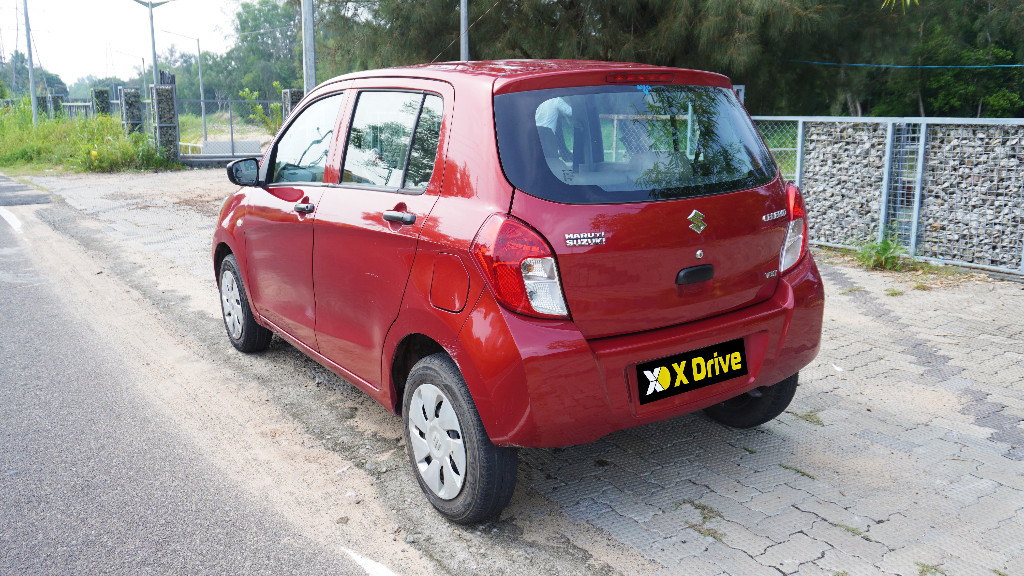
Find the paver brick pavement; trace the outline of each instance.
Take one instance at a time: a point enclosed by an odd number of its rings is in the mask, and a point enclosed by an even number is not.
[[[1024,292],[1024,283],[869,272],[822,253],[819,258],[827,296],[822,345],[818,358],[802,371],[797,395],[786,414],[752,431],[728,429],[697,414],[619,432],[596,442],[569,449],[522,449],[521,486],[546,498],[570,520],[597,528],[661,568],[653,574],[781,575],[792,568],[771,551],[791,553],[798,574],[919,574],[923,566],[936,567],[949,576],[975,573],[1024,575]],[[140,210],[85,186],[59,187],[68,204],[104,224],[104,232],[159,255],[204,278],[209,275],[208,250],[211,217],[188,218],[169,201],[139,198]],[[178,235],[168,238],[169,222]]]
[[[598,442],[629,448],[603,454],[615,466],[617,454],[628,453],[628,467],[586,468],[592,482],[614,475],[617,489],[598,498],[615,510],[626,511],[609,500],[615,495],[634,506],[638,500],[658,510],[650,518],[636,517],[637,523],[666,538],[637,552],[665,566],[665,574],[683,573],[678,559],[695,552],[703,562],[695,573],[721,571],[727,574],[882,574],[915,575],[932,566],[950,575],[1014,573],[1024,568],[1024,409],[1024,341],[1006,337],[1009,317],[1024,320],[1024,284],[970,276],[945,282],[932,290],[911,290],[917,277],[865,271],[826,257],[821,263],[828,299],[819,358],[801,373],[801,386],[787,413],[755,430],[732,430],[695,415],[621,432]],[[645,458],[653,471],[636,480],[645,496],[631,492],[624,473],[642,471]],[[628,542],[633,534],[616,534],[617,523],[606,523],[610,536]],[[570,492],[575,480],[559,473]],[[887,296],[886,288],[897,288],[903,295]],[[714,537],[701,540],[697,528]],[[579,471],[583,463],[564,470]]]

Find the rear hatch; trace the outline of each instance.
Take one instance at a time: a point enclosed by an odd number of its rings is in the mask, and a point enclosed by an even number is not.
[[[786,197],[774,162],[732,90],[721,85],[721,77],[708,74],[708,85],[613,83],[497,93],[494,104],[501,163],[507,178],[517,188],[510,212],[545,235],[556,255],[569,314],[586,338],[597,338],[660,328],[705,318],[764,301],[775,292],[780,251],[786,234]]]

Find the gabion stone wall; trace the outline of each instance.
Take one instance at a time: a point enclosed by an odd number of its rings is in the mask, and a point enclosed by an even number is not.
[[[1022,250],[1024,246],[1024,125],[928,125],[924,178],[918,234],[917,255],[1017,270],[1022,270]]]
[[[298,104],[304,95],[304,90],[286,89],[282,90],[283,110],[283,119],[287,119],[290,115],[292,111]]]
[[[880,203],[885,163],[886,125],[877,123],[823,122],[805,123],[802,191],[809,215],[811,241],[852,246],[876,238],[880,217]]]
[[[179,159],[179,143],[175,95],[175,88],[173,84],[152,86],[151,90],[153,106],[153,114],[157,145],[164,157],[174,160]]]
[[[121,88],[121,118],[126,134],[130,134],[143,131],[143,123],[140,92],[139,88]]]
[[[94,88],[92,91],[92,98],[94,114],[110,114],[110,104],[109,91],[105,89]]]

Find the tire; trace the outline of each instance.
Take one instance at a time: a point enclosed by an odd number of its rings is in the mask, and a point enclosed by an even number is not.
[[[736,428],[751,428],[765,423],[777,417],[788,407],[794,396],[798,385],[798,373],[797,373],[772,386],[760,387],[744,394],[726,401],[709,407],[704,410],[707,415],[714,420],[724,425]]]
[[[431,505],[450,521],[460,524],[471,524],[496,518],[510,501],[516,484],[518,457],[516,448],[495,447],[487,435],[458,367],[446,354],[438,353],[422,359],[415,364],[408,377],[403,397],[403,424],[407,451],[414,475]]]
[[[235,257],[230,254],[221,261],[218,283],[223,317],[228,337],[235,348],[244,353],[251,353],[265,350],[271,342],[272,332],[256,322],[249,304],[240,272]]]

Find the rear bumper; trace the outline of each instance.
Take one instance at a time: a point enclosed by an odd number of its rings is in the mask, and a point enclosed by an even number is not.
[[[756,387],[772,385],[792,375],[812,361],[818,352],[824,305],[823,283],[810,253],[793,270],[782,276],[772,299],[744,309],[687,324],[623,336],[586,341],[571,322],[537,320],[520,317],[501,308],[485,293],[462,330],[456,355],[488,433],[495,444],[538,447],[568,445],[591,442],[611,432],[696,411],[738,395]],[[635,365],[739,338],[743,338],[749,374],[642,405]]]

